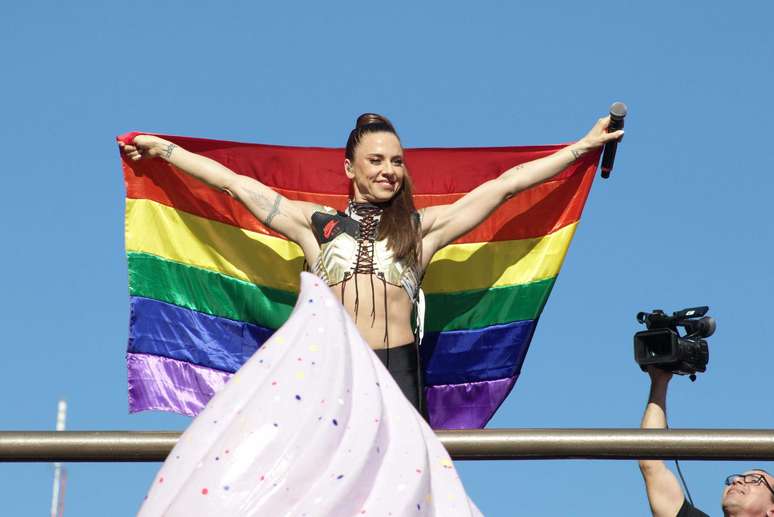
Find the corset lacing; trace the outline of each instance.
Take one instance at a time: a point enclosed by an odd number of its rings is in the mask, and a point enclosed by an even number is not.
[[[389,346],[387,303],[387,286],[385,276],[377,273],[374,267],[374,245],[378,235],[378,226],[383,209],[379,206],[368,203],[355,203],[350,200],[347,213],[356,215],[359,226],[357,241],[358,247],[355,265],[352,272],[345,275],[345,280],[342,284],[342,301],[344,297],[344,287],[348,279],[354,277],[355,283],[355,320],[358,320],[359,300],[359,292],[357,278],[357,274],[367,274],[370,278],[372,298],[371,327],[375,324],[376,314],[375,305],[374,274],[382,280],[384,296],[384,319],[385,329],[384,340],[385,346]]]

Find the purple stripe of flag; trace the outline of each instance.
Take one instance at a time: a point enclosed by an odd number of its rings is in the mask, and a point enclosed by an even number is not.
[[[425,389],[426,401],[430,426],[434,429],[470,429],[483,428],[511,390],[519,375],[508,378],[478,382],[444,385],[430,386]]]
[[[232,374],[172,359],[150,355],[129,353],[126,358],[129,377],[129,404],[131,412],[150,410],[172,411],[190,416],[196,416],[205,406],[211,397],[224,386]],[[491,417],[512,388],[517,377],[464,384],[433,386],[426,388],[427,406],[431,426],[436,429],[461,429],[482,428]]]
[[[232,374],[209,368],[198,366],[182,361],[152,355],[127,353],[127,360],[130,412],[137,412],[147,410],[156,410],[171,411],[190,416],[196,416],[205,406],[211,397],[224,386]]]

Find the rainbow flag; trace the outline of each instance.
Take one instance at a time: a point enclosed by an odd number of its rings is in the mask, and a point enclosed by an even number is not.
[[[130,412],[152,409],[196,415],[211,397],[288,317],[295,303],[304,257],[298,246],[265,227],[234,199],[184,175],[162,160],[123,161],[127,195],[125,224],[131,313],[127,356]],[[510,392],[517,380],[540,314],[553,287],[591,187],[600,153],[589,153],[549,181],[521,193],[500,207],[482,225],[437,253],[428,268],[422,285],[426,298],[424,338],[421,344],[429,419],[434,429],[482,428]],[[344,210],[349,186],[343,171],[343,149],[275,146],[164,136],[184,148],[209,157],[242,174],[252,176],[290,199],[310,201]],[[416,207],[451,203],[481,183],[514,166],[549,154],[563,146],[491,148],[406,149],[406,162],[414,182]]]

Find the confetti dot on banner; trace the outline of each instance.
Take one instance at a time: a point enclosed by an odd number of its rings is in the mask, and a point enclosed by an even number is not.
[[[301,362],[303,360],[302,357],[298,357],[297,360],[297,361]]]
[[[273,423],[274,428],[275,427],[278,427],[278,423],[274,422],[276,423]]]
[[[226,449],[225,452],[225,454],[229,454],[230,450]]]
[[[313,303],[313,299],[311,297],[309,300],[308,298],[308,303]]]
[[[215,461],[219,461],[220,458],[217,456],[215,457]]]
[[[419,504],[415,505],[417,506],[417,510],[421,510],[421,505]]]
[[[201,493],[203,495],[207,495],[209,491],[208,490],[207,488],[202,488]]]
[[[336,419],[332,419],[332,422],[334,426],[338,426],[338,423]]]
[[[159,483],[163,483],[164,482],[164,478],[162,477],[160,477],[158,481]]]
[[[274,386],[278,385],[277,384],[277,381],[272,381],[271,385]]]
[[[180,459],[180,456],[178,455],[176,455],[176,459]]]
[[[227,485],[222,488],[226,491],[227,491],[231,488]]]
[[[416,472],[419,474],[423,473],[422,472],[422,470],[420,469],[416,469]]]
[[[260,476],[260,481],[264,481],[265,480],[265,476],[263,475]]]
[[[299,401],[301,400],[301,396],[297,394],[295,395],[295,399]]]
[[[343,474],[341,474],[337,476],[336,479],[339,480],[343,478],[344,477]]]

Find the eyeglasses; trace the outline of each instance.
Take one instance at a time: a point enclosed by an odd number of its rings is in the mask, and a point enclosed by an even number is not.
[[[764,476],[760,474],[735,474],[728,476],[725,480],[725,484],[729,486],[734,484],[735,482],[740,481],[744,484],[755,485],[759,485],[764,484],[772,494],[774,494],[774,490]]]

